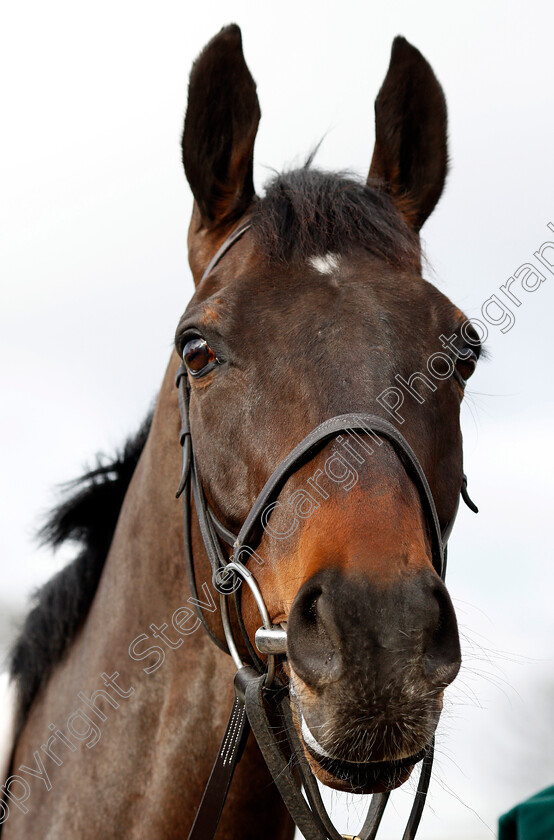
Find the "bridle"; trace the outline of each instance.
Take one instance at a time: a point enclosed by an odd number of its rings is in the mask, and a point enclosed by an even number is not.
[[[236,765],[240,758],[251,728],[274,781],[294,821],[307,840],[341,840],[348,835],[340,835],[332,824],[322,801],[316,780],[308,765],[292,719],[287,689],[276,674],[277,657],[286,655],[286,630],[272,623],[262,595],[254,576],[245,564],[259,544],[271,508],[288,479],[339,434],[346,431],[367,434],[377,446],[385,439],[389,442],[418,491],[431,539],[433,567],[444,581],[446,569],[446,545],[456,514],[442,531],[433,497],[421,465],[407,441],[390,422],[376,415],[356,413],[337,416],[324,421],[309,433],[278,465],[258,495],[237,536],[221,523],[208,505],[199,475],[189,424],[189,386],[186,366],[181,364],[176,374],[181,422],[182,472],[177,494],[182,500],[185,562],[195,606],[199,600],[192,554],[190,494],[191,489],[202,539],[212,570],[212,579],[220,595],[220,606],[226,646],[211,631],[200,608],[196,606],[198,616],[210,638],[219,648],[231,655],[237,667],[234,683],[235,696],[227,727],[188,840],[210,840],[214,837]],[[434,751],[432,742],[424,752],[417,791],[402,840],[413,840],[422,815],[431,775]],[[256,633],[254,649],[244,625],[241,608],[241,582],[249,585],[261,616],[262,626]],[[363,827],[353,840],[374,840],[389,797],[389,792],[373,795]],[[200,282],[206,278],[236,241],[252,226],[247,220],[232,231],[208,264]],[[233,595],[237,619],[250,662],[245,664],[237,646],[229,614],[229,598]],[[464,475],[460,492],[465,503],[476,513],[477,509],[467,494],[466,479]],[[223,553],[221,542],[233,548],[231,559]],[[291,768],[293,756],[297,765],[297,776]],[[264,663],[259,654],[268,657]]]

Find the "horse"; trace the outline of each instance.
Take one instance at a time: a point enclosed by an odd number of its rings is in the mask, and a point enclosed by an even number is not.
[[[240,28],[233,24],[221,30],[201,52],[191,71],[182,143],[182,162],[195,201],[187,239],[195,292],[178,324],[173,349],[153,412],[115,458],[84,475],[47,522],[41,536],[53,546],[76,539],[81,553],[40,591],[11,654],[11,672],[18,691],[18,710],[9,777],[1,789],[1,839],[196,838],[290,840],[298,824],[308,839],[341,837],[319,809],[316,779],[333,789],[375,795],[361,838],[373,837],[387,797],[422,763],[422,790],[429,780],[433,741],[446,689],[459,673],[461,654],[455,613],[444,580],[447,542],[462,494],[467,503],[459,414],[465,386],[482,351],[479,337],[464,313],[423,277],[419,231],[441,197],[447,173],[447,112],[443,90],[422,53],[400,36],[393,41],[389,68],[375,103],[376,139],[367,180],[314,168],[312,154],[302,167],[275,175],[259,197],[253,187],[253,154],[260,113],[255,83],[244,59]],[[407,837],[415,834],[423,803],[419,800]]]

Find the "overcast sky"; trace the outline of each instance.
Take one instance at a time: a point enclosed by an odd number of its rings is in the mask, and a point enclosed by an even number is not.
[[[208,39],[229,21],[241,25],[246,59],[258,85],[262,117],[256,148],[256,180],[259,190],[273,169],[300,161],[324,134],[318,165],[367,174],[373,143],[373,102],[387,69],[392,38],[402,33],[425,54],[443,85],[448,103],[451,169],[445,194],[423,232],[429,263],[425,274],[470,316],[479,317],[482,304],[524,263],[535,262],[534,251],[554,234],[546,225],[554,220],[554,76],[552,66],[553,6],[547,2],[410,2],[142,3],[113,0],[86,4],[53,0],[47,4],[23,1],[5,8],[0,29],[1,109],[0,310],[2,471],[0,634],[33,588],[50,576],[69,555],[53,559],[31,541],[38,516],[54,501],[53,486],[80,473],[98,450],[109,452],[139,424],[157,391],[170,353],[174,329],[192,291],[185,243],[192,200],[181,169],[179,144],[190,65]],[[554,275],[545,270],[546,281],[512,307],[511,330],[489,327],[490,358],[473,378],[462,417],[469,488],[481,510],[478,517],[462,509],[450,544],[448,581],[464,637],[464,669],[450,690],[439,733],[436,771],[420,837],[482,840],[495,836],[497,816],[523,797],[554,783],[553,697],[554,575],[548,531],[553,516],[552,385]],[[399,790],[381,840],[398,837],[397,823],[411,796]],[[339,827],[355,833],[358,803],[349,805],[352,821]],[[345,820],[344,797],[338,797],[338,820]]]

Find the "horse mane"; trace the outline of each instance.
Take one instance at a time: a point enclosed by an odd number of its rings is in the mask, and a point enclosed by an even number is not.
[[[77,542],[82,547],[77,557],[33,594],[33,607],[28,614],[9,658],[10,675],[17,689],[16,738],[34,699],[68,649],[85,619],[96,592],[126,492],[149,433],[152,417],[150,413],[136,434],[127,440],[123,447],[108,464],[98,455],[96,467],[75,480],[63,485],[64,499],[48,516],[45,523],[38,533],[40,543],[56,549],[68,541]]]
[[[367,183],[348,173],[327,172],[311,168],[314,151],[302,168],[277,174],[266,186],[265,194],[256,204],[252,217],[252,229],[258,244],[269,258],[281,262],[288,262],[328,254],[345,254],[361,248],[397,266],[412,264],[420,258],[419,239],[405,221],[380,183],[372,179]]]

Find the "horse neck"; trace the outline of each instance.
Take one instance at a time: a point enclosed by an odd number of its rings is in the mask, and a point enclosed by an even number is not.
[[[181,518],[181,503],[174,497],[180,476],[179,418],[178,399],[174,381],[178,360],[172,356],[160,390],[149,435],[124,501],[108,557],[104,577],[108,577],[115,567],[132,585],[124,594],[128,608],[155,621],[154,613],[159,608],[167,612],[172,603],[188,596],[188,587],[183,559],[183,542]]]
[[[175,376],[179,361],[174,353],[169,363],[156,406],[149,435],[124,502],[108,558],[106,571],[101,583],[108,582],[114,573],[131,582],[131,588],[124,588],[125,612],[138,615],[138,623],[156,621],[156,613],[171,618],[174,611],[186,607],[190,617],[186,619],[185,638],[195,647],[205,647],[206,636],[193,612],[191,593],[185,562],[181,499],[175,498],[181,472],[181,452],[179,444],[180,416]],[[209,592],[204,582],[211,581],[211,566],[204,547],[192,499],[191,541],[199,598],[207,600],[204,615],[209,625],[219,623],[214,591]],[[109,589],[108,598],[118,600],[117,587],[110,589],[106,583],[105,588]]]
[[[179,440],[180,421],[177,390],[174,383],[178,360],[174,355],[168,366],[156,405],[149,436],[124,501],[96,599],[106,627],[113,623],[118,638],[125,632],[130,644],[141,632],[164,651],[165,658],[163,666],[169,681],[183,682],[183,666],[189,674],[196,668],[202,669],[202,661],[213,658],[212,645],[196,619],[190,602],[191,594],[184,561],[182,515],[182,502],[174,495],[179,482],[181,468]],[[192,541],[196,544],[195,565],[201,575],[208,576],[209,562],[198,538]],[[166,635],[175,645],[153,637],[152,624],[158,626],[168,624]],[[180,611],[180,620],[186,619],[184,635],[176,631],[173,616]],[[146,641],[139,646],[143,651],[148,646]],[[143,664],[151,666],[153,656]],[[194,520],[193,533],[198,528]],[[96,618],[91,613],[90,622]]]
[[[52,784],[59,790],[70,791],[76,777],[90,794],[80,796],[82,831],[96,808],[92,794],[101,778],[118,778],[117,794],[111,798],[97,835],[122,819],[134,824],[141,814],[148,832],[130,831],[128,837],[174,836],[175,827],[186,828],[197,806],[219,744],[233,697],[232,680],[234,671],[230,658],[218,651],[200,627],[184,638],[171,626],[174,612],[186,607],[190,593],[183,558],[181,503],[175,497],[180,470],[178,398],[173,381],[177,361],[171,361],[163,382],[148,439],[127,492],[96,595],[80,633],[34,703],[16,745],[13,767],[33,764],[33,752],[48,741],[50,721],[68,734],[66,722],[78,708],[98,723],[102,739],[89,750],[82,742],[74,753],[57,743],[61,766],[47,759]],[[45,836],[52,825],[72,825],[67,798],[48,793],[40,780],[32,786],[33,814],[22,816],[27,836]],[[119,687],[130,694],[124,699],[107,690],[119,705],[115,708],[100,695],[101,723],[82,698],[107,691],[100,676],[117,672]],[[17,836],[17,814],[6,823],[6,837]],[[172,645],[154,637],[163,628]],[[72,835],[62,832],[56,835],[64,840]],[[145,651],[156,646],[157,650],[145,657]],[[196,760],[185,761],[192,752]]]

